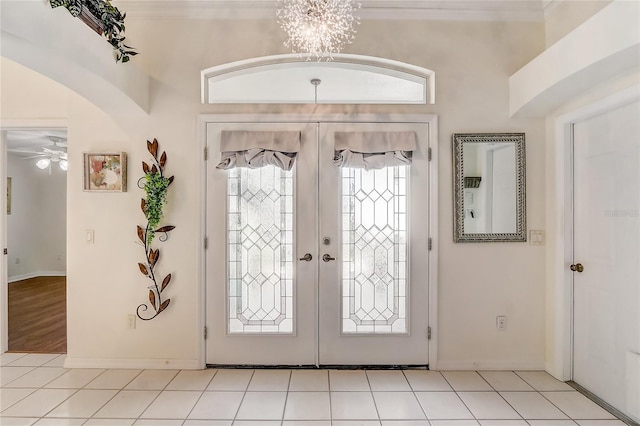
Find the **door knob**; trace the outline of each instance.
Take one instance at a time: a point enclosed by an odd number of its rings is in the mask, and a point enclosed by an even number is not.
[[[328,254],[324,254],[322,258],[323,261],[326,262],[333,261],[331,260],[336,260],[335,257],[332,257]]]
[[[576,263],[578,264],[574,264],[570,265],[570,270],[576,272],[582,273],[584,270],[584,266],[580,263]]]
[[[303,257],[298,260],[303,261],[311,261],[313,257],[312,256],[310,253],[306,253]]]

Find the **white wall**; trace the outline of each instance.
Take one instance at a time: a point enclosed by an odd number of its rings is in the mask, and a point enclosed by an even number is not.
[[[12,212],[7,218],[8,275],[9,282],[41,275],[66,274],[66,174],[54,165],[50,176],[47,170],[41,170],[35,167],[35,160],[24,160],[15,155],[9,154],[7,158],[7,175],[12,178]]]
[[[439,117],[440,216],[439,267],[439,327],[433,334],[438,339],[440,368],[543,368],[544,356],[544,247],[518,243],[453,244],[453,222],[451,133],[456,132],[526,132],[527,141],[527,171],[528,221],[532,229],[543,229],[545,205],[544,180],[545,169],[544,122],[538,119],[509,119],[508,77],[544,49],[544,29],[541,23],[366,21],[359,27],[357,38],[344,52],[384,57],[436,70],[437,82],[436,105],[423,106],[275,105],[199,105],[199,70],[237,60],[288,52],[282,45],[283,36],[275,21],[154,20],[128,19],[127,39],[142,53],[133,60],[152,77],[150,116],[132,123],[121,119],[117,123],[80,97],[70,97],[68,116],[69,155],[68,188],[68,353],[73,365],[102,365],[198,367],[199,317],[198,247],[201,243],[198,227],[200,179],[198,168],[200,148],[195,120],[200,113],[259,113],[297,112],[354,113],[377,112],[436,113]],[[176,226],[168,242],[161,244],[160,273],[174,273],[173,285],[165,291],[172,300],[170,308],[151,322],[139,322],[134,330],[127,329],[126,316],[147,299],[147,283],[135,264],[142,260],[143,251],[135,242],[135,225],[145,223],[138,204],[142,193],[134,184],[141,175],[140,162],[149,158],[144,141],[156,137],[168,155],[167,173],[177,176],[170,190],[165,222]],[[125,150],[129,155],[129,190],[125,193],[100,194],[81,191],[82,151]],[[3,74],[2,88],[9,84],[30,84],[25,73]],[[507,331],[498,332],[495,326],[495,315],[508,315]],[[84,242],[85,229],[95,229],[95,245]]]
[[[554,0],[546,7],[545,14],[545,38],[546,46],[549,47],[566,35],[614,0]]]
[[[27,119],[36,121],[47,119],[67,119],[69,96],[76,96],[63,86],[39,74],[5,58],[0,56],[0,76],[1,80],[0,105],[0,111],[4,126],[9,121]]]

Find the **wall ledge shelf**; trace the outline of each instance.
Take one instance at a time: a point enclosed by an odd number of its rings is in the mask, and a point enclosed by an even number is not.
[[[515,73],[509,79],[510,101],[510,115],[518,117],[542,117],[548,115],[562,105],[573,100],[591,88],[617,77],[640,71],[640,3],[616,0],[589,19],[566,36],[548,48],[541,54]]]
[[[91,102],[108,114],[114,116],[130,116],[134,119],[146,117],[149,109],[149,76],[133,63],[116,63],[113,54],[113,49],[105,39],[97,35],[78,20],[72,17],[65,8],[52,9],[48,2],[22,1],[2,1],[0,5],[1,12],[0,33],[2,56],[40,73],[65,86]]]

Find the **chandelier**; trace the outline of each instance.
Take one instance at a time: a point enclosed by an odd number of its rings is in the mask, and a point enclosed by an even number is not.
[[[346,44],[350,44],[355,38],[355,26],[361,22],[355,12],[362,6],[354,0],[278,0],[278,8],[276,12],[277,20],[283,30],[287,33],[288,39],[284,42],[285,46],[291,48],[294,53],[307,54],[307,61],[313,58],[319,61],[324,60],[332,60],[332,54],[339,53]]]

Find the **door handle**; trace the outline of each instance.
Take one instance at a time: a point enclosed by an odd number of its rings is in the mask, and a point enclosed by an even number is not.
[[[584,266],[580,263],[576,263],[578,264],[574,264],[570,265],[570,270],[576,272],[582,273],[584,270]]]
[[[303,261],[307,261],[307,262],[311,261],[313,257],[312,256],[310,253],[306,253],[303,257],[298,260]]]
[[[326,262],[332,261],[337,259],[334,258],[336,257],[332,257],[328,254],[324,254],[322,258],[323,261]]]

